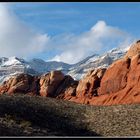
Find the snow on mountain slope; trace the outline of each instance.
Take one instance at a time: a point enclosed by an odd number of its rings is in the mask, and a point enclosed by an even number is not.
[[[28,62],[21,58],[18,58],[14,56],[14,57],[5,58],[5,57],[0,58],[0,83],[4,82],[6,80],[11,77],[21,73],[27,73],[31,75],[38,75],[49,72],[49,71],[56,70],[60,70],[64,73],[67,73],[71,65],[63,63],[64,62],[54,62],[56,61],[50,62],[46,62],[40,59],[34,59]]]
[[[87,71],[97,68],[106,68],[116,60],[117,60],[124,56],[129,48],[130,47],[128,47],[123,49],[117,48],[115,48],[100,56],[99,55],[95,55],[88,57],[81,62],[74,65],[74,67],[71,67],[69,72],[67,73],[70,75],[75,79],[79,80],[80,79],[87,73]]]
[[[4,57],[1,57],[0,60],[0,64],[1,66],[4,62],[8,61],[8,58]]]
[[[20,73],[28,73],[32,75],[38,74],[38,72],[37,72],[33,69],[31,67],[28,62],[27,62],[23,59],[22,58],[18,58],[14,56],[14,57],[5,58],[5,57],[0,58],[0,83],[6,80],[8,80],[8,78],[9,78]]]
[[[25,63],[23,59],[20,59],[14,56],[15,57],[11,57],[7,59],[8,60],[1,64],[3,65],[0,66],[6,66],[17,65],[21,65]]]
[[[72,66],[70,65],[62,62],[50,61],[46,62],[40,59],[33,59],[29,62],[31,67],[32,68],[41,73],[45,73],[53,70],[60,70],[64,73],[67,73],[69,68]]]
[[[60,70],[65,74],[71,75],[74,79],[78,80],[82,78],[87,72],[88,71],[92,69],[103,67],[107,68],[113,62],[118,59],[119,59],[124,56],[129,48],[129,47],[122,49],[118,48],[113,49],[102,55],[99,55],[95,54],[86,58],[78,63],[71,65],[62,62],[50,61],[46,62],[40,59],[33,59],[29,61],[25,61],[24,59],[15,57],[8,57],[10,58],[2,57],[0,59],[0,83],[1,83],[6,80],[12,76],[14,76],[20,73],[27,73],[33,75],[39,75],[45,73],[47,73],[53,70]]]

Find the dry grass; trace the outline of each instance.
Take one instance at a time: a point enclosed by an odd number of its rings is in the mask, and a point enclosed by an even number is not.
[[[15,96],[2,95],[0,98],[0,135],[11,136],[140,136],[140,104],[131,105],[127,105],[107,106],[106,107],[100,106],[93,106],[78,104],[71,102],[60,100],[50,98],[34,97],[22,95],[13,95]]]

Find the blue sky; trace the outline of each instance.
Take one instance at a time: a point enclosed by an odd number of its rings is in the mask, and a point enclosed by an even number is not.
[[[62,61],[68,63],[75,63],[90,55],[94,53],[102,53],[111,49],[112,48],[127,45],[133,40],[139,39],[140,35],[140,3],[124,2],[126,3],[104,2],[73,2],[45,3],[33,3],[12,3],[8,5],[10,12],[8,10],[7,14],[3,14],[2,17],[10,17],[7,22],[11,22],[16,25],[14,30],[10,30],[11,35],[18,33],[19,40],[24,43],[28,47],[26,50],[22,49],[20,51],[19,47],[24,48],[23,47],[21,42],[21,47],[20,45],[13,42],[13,40],[9,40],[9,44],[11,44],[10,41],[14,44],[13,45],[18,47],[18,52],[24,52],[23,55],[16,52],[16,47],[14,48],[15,52],[11,51],[11,55],[19,55],[26,58],[31,58],[36,57],[41,58],[45,60],[53,60]],[[23,37],[27,35],[31,34],[28,38],[34,39],[37,38],[37,40],[38,46],[34,47],[30,45],[26,44],[27,38]],[[25,33],[26,28],[26,25],[32,31]],[[24,32],[22,37],[19,37],[19,33]],[[9,54],[5,53],[1,54],[0,55],[5,55],[10,56],[10,51]],[[16,26],[25,30],[19,29],[17,32]],[[99,29],[95,31],[91,31],[93,27],[95,29]],[[22,26],[20,22],[24,23],[23,29]],[[6,6],[2,6],[7,10],[8,9]],[[5,30],[8,28],[4,25]],[[0,13],[5,13],[2,11],[1,9]],[[5,41],[1,43],[5,45]],[[25,54],[28,52],[29,56]],[[34,51],[32,53],[31,48]],[[37,36],[32,35],[33,33]],[[5,33],[8,31],[3,31]],[[12,45],[10,49],[12,50]],[[31,49],[29,50],[29,46]]]
[[[99,20],[104,20],[108,24],[112,26],[116,26],[131,33],[135,35],[140,34],[138,29],[140,24],[140,20],[138,20],[140,17],[140,3],[138,2],[85,2],[70,2],[46,3],[48,2],[44,3],[39,2],[41,3],[14,3],[12,7],[18,16],[24,20],[30,25],[37,29],[42,31],[43,32],[47,32],[51,35],[54,35],[62,33],[69,33],[69,32],[73,33],[78,34],[89,29],[91,27]]]

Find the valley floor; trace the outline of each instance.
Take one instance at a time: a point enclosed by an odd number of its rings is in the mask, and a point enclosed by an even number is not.
[[[51,98],[36,97],[21,95],[14,95],[10,96],[6,95],[1,95],[0,98],[0,136],[111,136],[115,137],[124,136],[140,136],[140,104],[127,105],[101,106],[94,106],[79,104],[67,101],[59,100]]]

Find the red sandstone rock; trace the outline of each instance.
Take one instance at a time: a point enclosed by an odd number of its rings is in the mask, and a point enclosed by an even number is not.
[[[18,93],[22,93],[32,95],[39,95],[47,97],[51,97],[65,99],[70,99],[71,97],[76,95],[76,88],[78,84],[78,81],[72,80],[74,79],[70,76],[64,76],[64,74],[60,71],[53,71],[45,75],[40,76],[40,78],[38,77],[32,76],[25,74],[19,74],[19,75],[9,79],[9,80],[3,83],[0,87],[0,94],[6,93],[11,94]]]
[[[99,90],[98,88],[98,92],[99,96],[90,98],[86,97],[74,97],[69,100],[74,102],[87,104],[94,105],[108,105],[123,104],[127,104],[140,103],[140,42],[138,42],[133,45],[132,46],[124,58],[117,61],[112,64],[106,71],[101,81],[101,84]]]
[[[106,94],[108,94],[116,92],[124,88],[125,88],[125,87],[127,83],[127,76],[128,74],[131,61],[131,59],[127,58],[126,59],[122,59],[115,62],[107,69],[101,81],[101,84],[99,89],[98,92],[99,95]]]
[[[40,81],[40,95],[46,97],[51,97],[55,96],[55,93],[57,89],[61,83],[64,79],[64,74],[60,71],[53,71],[43,76],[41,76]]]
[[[28,93],[32,94],[30,93],[34,94],[38,94],[38,83],[39,79],[36,77],[34,77],[30,75],[25,74],[21,74],[19,75],[18,75],[13,78],[11,78],[7,81],[3,83],[0,87],[0,92],[1,94],[4,93],[12,94],[17,93],[21,93],[28,94]]]
[[[105,94],[105,92],[104,91],[104,95],[102,95],[97,98],[94,98],[88,102],[93,105],[108,105],[121,104],[125,104],[140,103],[140,55],[139,53],[137,54],[131,58],[131,63],[129,69],[129,71],[127,73],[127,79],[125,83],[125,86],[121,88],[121,85],[117,91],[113,89],[115,87],[110,84],[110,88],[108,84],[108,87],[104,90],[109,91],[107,90],[113,91],[109,93],[111,94]],[[120,68],[124,66],[123,63],[118,63]],[[117,78],[117,74],[116,76],[116,78],[114,74],[114,77],[111,77],[115,80]],[[101,89],[103,90],[103,87],[101,87],[105,85],[102,84],[100,88]],[[125,72],[123,71],[125,70],[121,69],[120,73]],[[122,78],[121,80],[117,82],[119,82],[121,83]],[[104,76],[108,76],[106,74],[106,72]],[[120,76],[118,73],[118,77]],[[104,80],[103,78],[102,80]],[[110,72],[111,74],[111,71]]]
[[[124,57],[125,58],[129,58],[127,57],[131,58],[136,55],[140,53],[140,40],[137,41],[137,42],[132,45]]]
[[[91,71],[82,79],[79,82],[74,80],[69,76],[64,76],[64,74],[59,71],[54,71],[42,76],[39,78],[24,74],[22,74],[14,78],[12,78],[5,82],[0,87],[0,95],[6,92],[10,94],[17,93],[21,93],[33,95],[39,95],[47,97],[52,97],[71,101],[84,104],[97,105],[108,105],[123,104],[127,104],[140,103],[140,42],[138,42],[133,45],[125,56],[125,57],[113,63],[107,70],[103,69],[99,69]],[[93,96],[98,95],[99,96]]]
[[[97,96],[97,89],[99,88],[101,79],[102,78],[104,74],[106,69],[97,69],[95,70],[89,71],[89,72],[84,78],[80,80],[78,86],[76,90],[76,93],[77,97],[85,97],[92,98],[93,96]]]
[[[70,99],[75,96],[76,96],[76,89],[78,85],[78,81],[76,81],[70,76],[65,76],[65,77],[62,83],[59,87],[56,92],[56,98],[61,99],[69,100]]]

